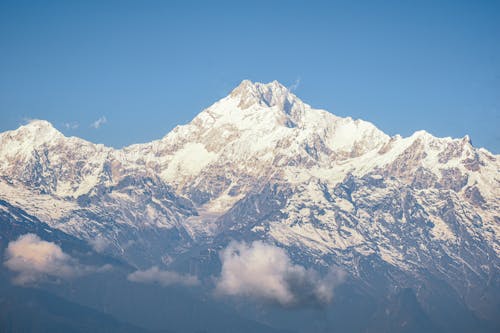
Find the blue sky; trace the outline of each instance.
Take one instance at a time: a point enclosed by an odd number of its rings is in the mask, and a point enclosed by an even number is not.
[[[277,80],[288,86],[298,83],[295,93],[307,103],[341,116],[350,116],[370,121],[389,134],[409,135],[422,128],[438,136],[461,137],[469,133],[475,146],[483,146],[498,154],[500,149],[500,1],[494,1],[255,1],[6,1],[0,0],[0,131],[17,128],[26,118],[47,119],[67,135],[74,135],[116,147],[160,138],[176,125],[189,122],[200,111],[225,95],[243,79],[264,82]],[[100,118],[100,126],[90,126]]]

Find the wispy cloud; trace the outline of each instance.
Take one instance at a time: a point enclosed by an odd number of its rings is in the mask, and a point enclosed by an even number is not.
[[[22,117],[19,123],[19,125],[25,125],[37,120],[38,120],[38,119],[30,117]]]
[[[95,121],[91,124],[91,128],[92,127],[96,129],[100,128],[100,127],[106,123],[107,123],[107,118],[105,116],[101,116]]]
[[[79,123],[77,122],[65,122],[64,124],[63,122],[63,127],[66,129],[70,130],[74,130],[78,128],[79,127]]]
[[[301,81],[301,79],[299,76],[294,82],[293,84],[288,87],[288,89],[292,92],[296,90],[297,90],[300,85]]]
[[[112,266],[106,265],[100,268],[96,267],[81,265],[78,261],[63,251],[60,246],[52,242],[42,240],[39,236],[30,233],[20,236],[17,240],[9,242],[5,254],[5,258],[4,265],[10,270],[17,274],[13,280],[13,284],[23,285],[32,284],[49,277],[64,278],[71,278],[94,272],[99,272],[108,270]]]
[[[128,275],[127,279],[133,282],[153,284],[159,284],[162,286],[167,286],[177,284],[188,286],[194,286],[199,284],[199,281],[196,276],[183,274],[178,273],[173,271],[161,270],[156,266],[154,266],[149,269],[145,270],[139,270],[132,273]]]
[[[332,302],[334,287],[343,280],[343,271],[332,271],[323,276],[316,271],[293,263],[287,253],[281,248],[258,241],[249,244],[242,242],[232,242],[220,254],[222,265],[221,275],[216,282],[215,295],[243,296],[276,303],[283,306],[322,305]]]

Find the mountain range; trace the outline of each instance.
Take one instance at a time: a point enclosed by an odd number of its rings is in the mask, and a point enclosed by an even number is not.
[[[75,278],[49,281],[40,277],[51,273],[37,274],[36,288],[134,325],[153,330],[184,331],[234,331],[234,327],[248,327],[248,331],[345,332],[494,332],[500,330],[500,163],[499,156],[473,146],[470,138],[438,138],[422,130],[408,137],[387,135],[367,121],[339,117],[305,103],[277,81],[266,84],[244,81],[227,96],[199,113],[189,124],[178,126],[160,140],[116,149],[62,134],[48,122],[40,119],[0,134],[0,241],[3,258],[11,258],[12,244],[28,233],[59,246],[86,267],[111,266],[110,271],[96,269]],[[223,318],[227,310],[239,319],[226,329],[206,320],[206,327],[193,327],[185,317],[173,324],[174,311],[153,325],[150,320],[133,316],[122,308],[119,290],[135,288],[130,273],[135,271],[150,278],[156,289],[202,308],[222,308],[212,318]],[[229,268],[284,276],[279,286],[268,285],[264,291]],[[82,295],[71,288],[94,288],[106,278],[123,279],[107,299]],[[192,288],[183,283],[162,289],[158,272],[168,273],[168,281],[193,279]],[[272,271],[258,260],[265,256],[278,259]],[[4,259],[4,281],[12,281],[13,271]],[[144,310],[167,304],[143,304]]]

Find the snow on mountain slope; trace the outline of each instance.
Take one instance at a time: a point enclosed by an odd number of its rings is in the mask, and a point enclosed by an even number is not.
[[[443,267],[434,258],[455,258],[462,248],[471,248],[464,265],[489,277],[498,268],[499,244],[499,157],[472,146],[468,137],[460,139],[436,138],[422,130],[407,138],[388,136],[368,122],[338,117],[326,111],[312,108],[276,81],[266,84],[244,81],[226,97],[204,110],[187,125],[179,126],[160,140],[116,150],[75,138],[66,138],[47,122],[37,121],[0,135],[0,198],[18,205],[62,230],[86,239],[101,235],[110,241],[119,252],[127,254],[130,243],[143,244],[158,230],[175,231],[175,235],[157,237],[156,257],[164,257],[187,248],[194,242],[210,242],[220,234],[239,232],[249,237],[266,238],[284,246],[300,249],[317,260],[327,261],[335,254],[352,271],[357,270],[354,257],[376,255],[386,262],[404,269]],[[486,256],[494,256],[493,268],[480,262]],[[162,250],[162,237],[177,240]],[[137,256],[148,247],[133,249],[131,256]],[[475,243],[480,250],[474,252],[470,245]]]
[[[129,258],[140,257],[146,249],[156,253],[160,259],[166,248],[189,244],[190,238],[180,222],[196,212],[190,201],[176,195],[173,190],[153,173],[147,170],[137,170],[132,175],[125,172],[126,160],[121,152],[101,145],[97,145],[78,138],[67,138],[45,121],[36,120],[16,130],[0,134],[0,198],[20,207],[54,227],[93,243],[96,237],[102,238],[109,251]],[[164,240],[172,238],[181,242],[165,245]],[[151,239],[145,241],[144,236],[149,234]]]
[[[267,183],[284,182],[292,186],[292,193],[297,194],[299,188],[320,181],[331,188],[351,175],[361,177],[371,174],[381,178],[396,178],[399,186],[408,186],[423,190],[457,191],[457,200],[464,200],[480,211],[485,227],[485,237],[498,254],[499,248],[496,241],[499,230],[498,218],[499,172],[498,158],[485,150],[474,148],[467,137],[462,139],[436,138],[422,130],[407,138],[397,136],[390,138],[371,124],[363,121],[337,117],[325,111],[311,108],[277,82],[262,84],[243,81],[231,94],[200,113],[191,123],[176,128],[162,139],[148,144],[131,146],[124,150],[134,163],[151,167],[168,183],[172,184],[178,192],[190,198],[200,209],[200,216],[186,220],[186,225],[194,238],[215,235],[225,226],[217,227],[216,217],[223,215],[243,198],[260,191]],[[313,202],[321,193],[313,195],[318,190],[308,189],[305,197],[298,198],[296,205],[306,202]],[[350,244],[346,239],[327,237],[325,243],[334,248],[338,244]],[[319,246],[318,236],[302,238],[307,246]],[[435,234],[442,233],[446,228],[437,217]],[[353,236],[355,240],[363,243],[365,238]],[[300,234],[308,235],[309,231],[301,229]],[[331,218],[330,223],[335,226],[335,219]]]
[[[66,138],[47,121],[36,120],[16,130],[0,134],[0,169],[2,174],[14,180],[18,180],[32,187],[40,193],[53,193],[59,196],[76,196],[86,193],[98,183],[103,164],[108,155],[112,153],[112,149],[100,145],[96,145],[78,138]]]
[[[337,117],[323,110],[317,110],[304,103],[279,83],[262,84],[243,81],[231,94],[203,111],[187,125],[177,127],[162,139],[151,143],[132,146],[124,149],[124,153],[131,159],[132,164],[149,166],[167,182],[171,184],[181,193],[189,198],[210,215],[222,213],[255,187],[271,178],[292,170],[307,174],[314,168],[330,169],[335,163],[379,149],[389,141],[389,137],[367,122]],[[204,229],[194,225],[192,229]]]
[[[148,144],[131,146],[125,149],[127,154],[136,156],[138,160],[158,166],[164,178],[174,182],[177,174],[171,171],[178,170],[182,175],[195,177],[207,165],[213,162],[220,164],[227,162],[245,162],[241,167],[254,171],[249,165],[249,159],[255,159],[261,164],[268,163],[279,167],[281,159],[302,158],[301,164],[321,162],[328,165],[332,158],[339,159],[357,156],[388,142],[390,138],[368,122],[337,117],[325,111],[313,109],[295,96],[277,82],[273,82],[268,85],[244,81],[228,97],[224,98],[202,112],[189,124],[177,127],[163,139]],[[189,165],[172,170],[168,163],[177,155],[190,156],[187,151],[205,157],[195,170],[190,171]]]

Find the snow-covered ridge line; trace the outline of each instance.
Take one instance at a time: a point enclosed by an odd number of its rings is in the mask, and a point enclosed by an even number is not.
[[[239,104],[245,105],[237,108],[246,109],[256,104],[265,107],[272,107],[278,105],[282,107],[287,98],[298,104],[302,105],[309,109],[312,109],[309,105],[304,103],[286,87],[277,81],[273,81],[269,83],[252,82],[248,80],[243,80],[228,96],[215,103],[194,118],[197,119],[207,110],[219,110],[218,106],[229,100],[237,100]],[[73,140],[81,140],[105,148],[118,151],[123,150],[129,150],[133,147],[149,144],[162,140],[160,139],[144,143],[136,143],[118,149],[99,143],[94,143],[88,140],[74,136],[66,137],[63,133],[56,129],[54,125],[47,120],[39,119],[33,119],[16,129],[3,132],[0,133],[0,141],[23,133],[28,135],[24,137],[26,143],[41,144],[47,141],[53,140],[61,136]],[[405,138],[398,134],[392,137],[392,139],[407,139],[412,137],[429,136],[441,140],[464,140],[471,144],[472,142],[468,134],[462,138],[438,137],[433,135],[424,130],[418,130],[411,135]],[[342,119],[346,122],[359,122],[372,124],[360,119],[354,119],[350,117],[341,118],[323,110],[313,109],[313,110],[329,113],[335,119]],[[494,154],[485,148],[479,147],[477,148],[494,156],[499,156],[498,154]],[[222,112],[228,110],[222,107]],[[37,142],[30,141],[35,138]],[[182,125],[175,127],[178,128],[186,125]],[[169,132],[164,138],[170,134]]]
[[[362,175],[377,169],[384,168],[398,159],[417,158],[414,162],[439,175],[442,169],[457,167],[463,172],[482,165],[496,178],[494,165],[498,163],[498,157],[484,149],[473,148],[468,136],[461,139],[437,138],[424,131],[418,131],[406,139],[398,135],[390,137],[368,122],[338,117],[326,111],[315,109],[304,103],[284,86],[276,81],[267,84],[244,81],[227,96],[201,112],[187,125],[178,126],[161,139],[146,143],[115,149],[74,137],[66,137],[45,120],[35,120],[17,129],[0,134],[0,175],[17,175],[20,179],[27,175],[19,170],[31,163],[40,170],[39,176],[50,176],[52,168],[68,162],[79,175],[71,185],[53,178],[53,189],[49,192],[63,196],[78,196],[86,193],[103,179],[103,168],[109,175],[108,180],[117,179],[130,172],[159,175],[162,180],[179,188],[184,188],[210,167],[214,169],[222,168],[229,163],[236,167],[234,171],[251,177],[273,173],[274,168],[297,169],[309,174],[314,169],[318,175],[334,172],[339,175],[350,173]],[[410,149],[419,150],[419,156],[401,156]],[[33,161],[45,160],[46,171]]]

